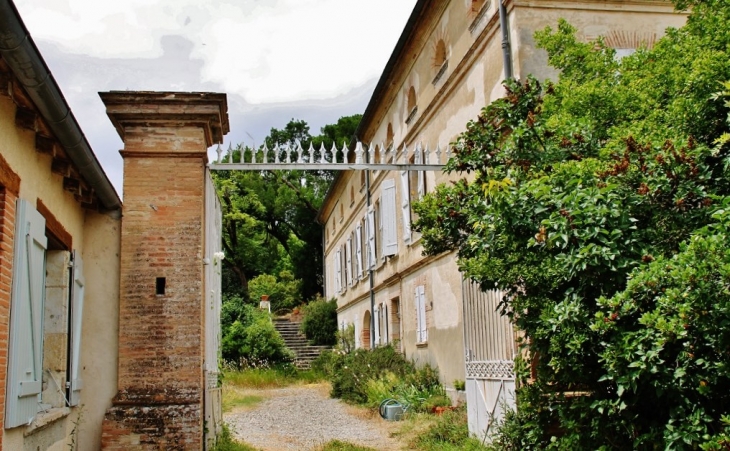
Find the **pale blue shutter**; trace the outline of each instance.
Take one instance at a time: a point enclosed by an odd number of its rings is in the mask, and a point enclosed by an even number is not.
[[[417,171],[417,197],[420,201],[423,198],[426,192],[425,179],[425,171]],[[414,156],[416,165],[423,163],[423,151],[419,144],[416,148],[415,156]]]
[[[69,361],[70,365],[69,378],[70,384],[68,400],[70,406],[75,406],[79,404],[80,400],[80,393],[83,386],[81,375],[80,357],[81,353],[82,323],[83,313],[85,281],[83,275],[83,262],[79,253],[74,251],[73,257],[72,278],[73,281],[71,299],[71,309],[70,316],[71,320],[70,351]]]
[[[395,255],[397,252],[397,233],[396,210],[396,194],[395,183],[393,179],[388,179],[383,182],[381,209],[381,218],[383,242],[383,254],[386,256]]]
[[[402,215],[403,239],[405,243],[410,243],[411,239],[411,223],[410,200],[409,171],[400,171],[401,183],[401,205]]]
[[[341,252],[339,248],[335,254],[334,262],[335,272],[335,287],[336,293],[340,293],[342,290],[342,277],[341,271],[342,273]]]
[[[352,286],[354,278],[353,276],[352,257],[352,241],[349,236],[346,241],[346,245],[345,250],[346,264],[345,271],[346,269],[347,282],[348,286]]]
[[[373,206],[370,206],[367,213],[366,228],[368,244],[368,268],[371,269],[375,267],[376,263],[376,256],[375,227],[375,211]]]
[[[377,347],[380,343],[380,311],[379,307],[376,307],[374,314],[374,342]]]
[[[362,278],[363,271],[362,248],[362,233],[361,224],[357,224],[355,231],[355,243],[356,249],[355,253],[356,271],[357,277],[358,279]]]
[[[425,286],[421,285],[416,287],[416,298],[417,320],[417,342],[422,343],[428,341],[428,334],[426,316]]]
[[[32,421],[38,411],[42,386],[43,314],[45,291],[45,251],[47,247],[47,240],[45,236],[45,219],[26,201],[18,199],[16,209],[16,222],[14,242],[13,276],[10,317],[10,328],[6,396],[5,427],[9,428],[27,424]]]

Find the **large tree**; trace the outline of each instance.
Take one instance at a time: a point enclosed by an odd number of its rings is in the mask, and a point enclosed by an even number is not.
[[[730,200],[728,147],[721,137],[729,131],[727,104],[713,95],[730,76],[730,5],[722,0],[697,1],[685,28],[672,30],[651,49],[642,49],[621,60],[601,42],[581,43],[568,23],[537,33],[537,42],[548,51],[550,64],[562,71],[558,82],[543,88],[537,80],[506,81],[508,96],[489,105],[458,139],[447,172],[473,174],[449,186],[440,186],[415,207],[420,217],[414,227],[423,233],[424,248],[429,254],[457,250],[460,270],[486,288],[498,287],[507,293],[501,306],[523,332],[531,366],[521,365],[517,415],[511,417],[498,440],[499,449],[641,449],[727,449],[723,418],[730,413],[730,259],[726,246]]]
[[[334,174],[330,171],[220,171],[215,178],[223,202],[224,212],[224,246],[227,254],[224,265],[237,276],[238,286],[230,283],[226,284],[229,290],[247,292],[247,280],[260,274],[278,275],[279,271],[289,268],[302,283],[301,298],[306,301],[321,292],[323,279],[322,268],[322,229],[315,219]],[[339,147],[352,141],[361,115],[341,117],[336,124],[327,125],[321,129],[322,134],[312,137],[307,122],[293,119],[282,129],[272,128],[265,141],[268,149],[272,150],[277,146],[295,146],[300,145],[306,149],[311,143],[318,148],[321,144],[330,149],[335,141]],[[240,152],[250,152],[251,149],[240,147],[233,150],[235,161],[240,157]]]

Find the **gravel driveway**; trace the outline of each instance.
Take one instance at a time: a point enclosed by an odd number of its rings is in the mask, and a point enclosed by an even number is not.
[[[389,425],[378,416],[370,417],[360,409],[356,409],[328,396],[329,387],[325,384],[296,386],[279,389],[259,390],[254,393],[268,398],[253,409],[233,411],[225,414],[224,419],[232,428],[236,439],[263,450],[312,450],[331,440],[336,439],[380,450],[396,450],[401,449],[400,443],[389,437],[388,429]]]

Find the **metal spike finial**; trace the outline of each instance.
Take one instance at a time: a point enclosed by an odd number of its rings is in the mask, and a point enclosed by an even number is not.
[[[336,144],[333,140],[333,144],[331,149],[332,157],[332,163],[337,163],[337,154],[338,150],[336,146]]]
[[[312,143],[310,140],[310,145],[308,150],[309,158],[309,162],[310,164],[315,162],[314,159],[314,153],[315,151]]]
[[[387,150],[384,146],[382,142],[379,144],[380,154],[380,161],[376,163],[385,164],[386,159],[386,155],[385,155]]]
[[[323,140],[320,144],[319,152],[321,161],[321,163],[327,163],[326,154],[326,149],[324,143],[324,141]]]
[[[428,144],[423,150],[423,157],[422,162],[425,164],[429,164],[430,150],[428,146]]]
[[[286,163],[291,163],[291,157],[292,147],[289,143],[285,143],[283,146],[286,157],[285,160]]]
[[[405,164],[409,163],[408,149],[406,144],[404,141],[402,151],[403,161]]]
[[[298,139],[296,139],[296,145],[297,159],[297,163],[301,163],[300,164],[304,162],[303,157],[303,155],[304,151],[301,145],[301,141]]]
[[[275,161],[273,162],[278,163],[280,163],[280,159],[279,155],[280,151],[280,148],[278,143],[276,143],[274,147]]]
[[[437,165],[438,164],[441,164],[441,156],[442,152],[439,144],[438,143],[435,152],[437,162],[436,160]]]
[[[228,163],[232,163],[233,159],[233,154],[232,143],[229,142],[228,153]]]
[[[358,164],[362,164],[363,162],[363,155],[365,152],[360,141],[358,141],[356,145],[355,153],[356,159],[355,163]]]

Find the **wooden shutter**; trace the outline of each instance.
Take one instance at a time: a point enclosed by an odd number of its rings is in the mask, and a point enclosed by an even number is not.
[[[82,325],[85,281],[83,275],[83,262],[79,253],[75,250],[73,254],[72,279],[73,281],[71,297],[71,310],[70,314],[71,322],[69,369],[69,380],[70,384],[68,396],[69,406],[75,406],[79,405],[80,399],[80,393],[83,386],[81,375],[81,368],[80,363],[81,349]]]
[[[340,293],[342,290],[342,275],[341,273],[342,269],[341,256],[341,252],[339,248],[335,253],[334,263],[335,273],[335,287],[336,293]]]
[[[402,217],[403,237],[404,243],[410,243],[411,239],[411,223],[410,200],[409,171],[400,171],[401,185],[401,203]]]
[[[356,248],[355,253],[356,271],[358,278],[361,278],[363,273],[362,246],[362,233],[361,224],[357,224],[355,231],[355,246]]]
[[[423,198],[425,194],[426,190],[425,183],[425,171],[417,171],[417,199],[419,200]],[[416,148],[414,158],[416,164],[420,164],[424,161],[423,154],[423,150],[419,144]]]
[[[376,307],[376,309],[374,313],[374,342],[377,347],[380,343],[380,311],[379,307]]]
[[[381,217],[383,244],[383,255],[388,256],[395,255],[397,251],[396,197],[395,183],[393,179],[388,179],[383,182],[381,209]]]
[[[352,243],[351,237],[348,237],[346,241],[346,253],[345,251],[346,259],[346,265],[345,269],[347,277],[348,286],[352,286],[354,278],[353,276],[352,255]]]
[[[383,337],[384,335],[384,343],[388,343],[390,342],[389,331],[389,321],[387,304],[383,302],[382,306],[383,318],[384,332]]]
[[[5,427],[9,428],[27,424],[32,421],[38,411],[42,387],[43,313],[45,293],[45,253],[47,246],[47,240],[45,236],[45,219],[26,201],[18,199],[16,209],[16,224],[14,244],[13,275],[11,302],[7,386],[6,393]]]
[[[422,284],[416,287],[416,294],[415,292],[416,300],[417,334],[417,342],[422,343],[426,342],[428,339],[428,334],[426,316],[425,288]]]
[[[370,269],[374,268],[376,264],[376,257],[375,228],[375,211],[373,206],[370,206],[368,210],[366,225],[367,223],[368,246],[368,264]]]

